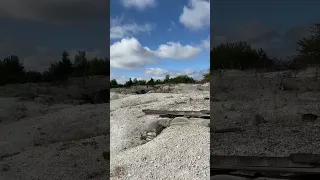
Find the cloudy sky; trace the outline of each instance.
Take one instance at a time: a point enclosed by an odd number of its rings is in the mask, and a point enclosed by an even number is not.
[[[272,56],[284,57],[294,54],[296,49],[296,42],[300,39],[308,34],[309,28],[310,25],[316,22],[320,23],[320,14],[319,12],[320,2],[318,1],[297,0],[293,1],[286,0],[280,1],[272,1],[268,0],[258,1],[249,0],[245,1],[223,0],[216,0],[211,3],[211,45],[214,46],[223,42],[246,41],[256,48],[262,48],[268,52]]]
[[[178,75],[184,74],[198,78],[209,68],[210,24],[210,4],[208,0],[178,0],[174,1],[154,0],[110,0],[111,9],[110,16],[110,51],[111,77],[122,83],[130,78],[147,79],[154,78],[159,79],[163,78],[168,74],[172,77]]]
[[[28,69],[41,71],[47,68],[50,61],[60,60],[60,57],[63,50],[69,51],[71,55],[76,53],[79,50],[86,50],[89,57],[105,57],[109,55],[108,39],[109,29],[109,2],[105,0],[27,0],[13,0],[7,1],[0,1],[0,58],[2,59],[13,54],[18,55]]]

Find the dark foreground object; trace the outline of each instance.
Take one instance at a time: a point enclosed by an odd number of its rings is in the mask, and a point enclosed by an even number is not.
[[[320,155],[314,154],[292,154],[288,157],[266,157],[244,156],[219,156],[211,155],[210,159],[211,175],[213,180],[215,175],[232,175],[242,177],[240,176],[250,179],[254,179],[260,177],[276,178],[295,179],[320,179]],[[231,180],[231,177],[226,177]]]

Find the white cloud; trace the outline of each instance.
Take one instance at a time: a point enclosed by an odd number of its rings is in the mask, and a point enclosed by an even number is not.
[[[168,58],[178,60],[190,59],[193,58],[201,53],[201,51],[202,51],[200,47],[197,47],[189,45],[182,45],[178,42],[168,42],[167,44],[163,44],[159,46],[159,48],[155,51],[156,55],[162,58]]]
[[[122,24],[122,18],[113,18],[115,19],[111,19],[110,36],[111,39],[120,39],[126,37],[133,36],[131,35],[136,35],[140,33],[150,33],[155,27],[155,25],[150,23],[140,24],[136,24],[135,22],[124,24]]]
[[[137,8],[138,10],[142,10],[148,7],[155,7],[156,5],[156,4],[155,0],[122,0],[122,3],[124,7],[129,8]]]
[[[150,78],[157,79],[163,79],[168,75],[172,78],[181,75],[189,75],[187,76],[192,77],[195,79],[201,79],[204,71],[203,70],[199,71],[196,70],[191,68],[188,68],[181,71],[167,70],[160,68],[147,68],[144,73]]]
[[[115,43],[110,46],[110,66],[116,68],[128,69],[132,69],[144,66],[148,63],[154,63],[156,59],[156,57],[152,51],[148,48],[146,47],[142,47],[142,46],[137,39],[133,38],[126,38]]]
[[[125,69],[133,69],[137,68],[142,67],[147,64],[156,62],[157,58],[166,58],[176,60],[185,60],[193,58],[200,54],[202,50],[201,47],[194,46],[188,45],[181,45],[178,41],[177,43],[173,42],[169,42],[165,44],[160,45],[157,50],[152,50],[147,47],[143,47],[137,39],[133,38],[125,38],[115,43],[110,46],[110,63],[111,67]]]
[[[165,78],[166,75],[170,75],[170,72],[166,70],[159,68],[147,68],[144,73],[147,75],[151,76],[153,78],[157,79],[161,79]]]
[[[181,14],[179,19],[182,24],[188,28],[192,30],[198,30],[210,25],[210,1],[202,0],[190,0],[189,2],[189,6],[184,6],[182,14]]]
[[[205,40],[202,41],[202,47],[206,49],[206,50],[210,50],[210,34],[209,37]]]
[[[184,70],[183,73],[183,74],[188,75],[192,75],[197,72],[195,71],[197,70],[190,68],[188,68]]]
[[[117,78],[116,77],[114,73],[112,72],[112,68],[110,71],[110,80]]]
[[[120,77],[115,78],[118,84],[123,84],[127,82],[128,80],[129,82],[129,77],[122,76]]]
[[[113,76],[113,78],[110,77],[110,79],[116,79],[117,83],[120,84],[125,84],[128,80],[129,82],[130,77],[133,81],[135,78],[138,80],[148,80],[141,77],[134,77],[121,76],[117,77],[119,76]]]

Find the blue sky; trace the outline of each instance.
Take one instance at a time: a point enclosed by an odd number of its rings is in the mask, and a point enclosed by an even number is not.
[[[239,41],[245,41],[249,43],[255,48],[263,48],[271,56],[284,58],[296,54],[297,41],[308,35],[310,25],[316,22],[320,23],[320,14],[319,12],[320,2],[318,1],[294,0],[296,1],[282,0],[284,1],[268,0],[257,1],[251,0],[244,1],[224,0],[225,1],[218,0],[211,3],[212,8],[211,9],[211,45],[214,46],[221,43]]]
[[[168,73],[171,77],[184,74],[198,78],[209,68],[209,62],[210,16],[210,3],[205,0],[181,0],[171,1],[149,0],[141,0],[137,1],[129,0],[110,0],[110,20],[111,24],[110,31],[110,47],[111,69],[111,78],[116,78],[119,82],[123,82],[131,78],[145,79],[156,78],[164,78]]]

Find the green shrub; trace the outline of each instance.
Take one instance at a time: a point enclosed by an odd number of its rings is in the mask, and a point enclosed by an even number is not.
[[[273,60],[268,57],[266,53],[262,49],[258,50],[253,49],[250,45],[245,42],[238,42],[236,43],[231,43],[221,44],[213,48],[210,53],[210,70],[223,69],[236,69],[243,70],[251,68],[273,68]]]

